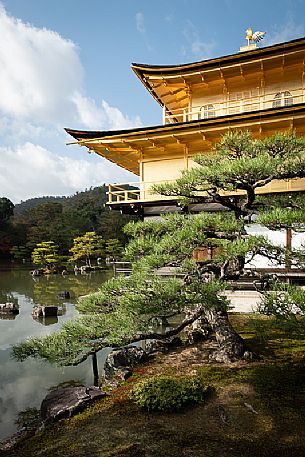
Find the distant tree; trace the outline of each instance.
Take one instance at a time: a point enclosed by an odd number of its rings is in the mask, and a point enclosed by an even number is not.
[[[91,262],[92,258],[96,258],[103,255],[104,249],[104,241],[102,237],[98,235],[94,232],[87,232],[82,236],[76,237],[73,242],[73,245],[70,249],[71,255],[72,253],[71,260],[77,261],[80,260],[84,260],[87,266],[92,266]]]
[[[52,241],[48,241],[46,242],[38,243],[32,253],[32,259],[33,263],[41,266],[49,268],[59,263],[60,257],[58,254],[58,246]]]
[[[0,257],[8,258],[10,254],[10,250],[13,244],[13,239],[15,234],[12,226],[11,219],[13,215],[14,209],[14,205],[7,197],[2,197],[0,200]]]
[[[9,230],[5,230],[9,240],[9,244],[3,241],[7,254],[14,245],[25,245],[32,251],[37,244],[47,240],[51,240],[58,245],[60,255],[67,255],[75,237],[81,236],[87,232],[94,232],[106,239],[119,239],[124,245],[128,238],[123,233],[123,226],[134,217],[127,215],[122,215],[116,211],[110,211],[105,205],[107,198],[107,187],[104,185],[82,192],[78,192],[74,195],[70,197],[43,197],[31,199],[16,205],[14,209],[14,216],[12,220],[13,225]]]
[[[118,239],[109,239],[105,241],[105,255],[108,257],[112,257],[115,259],[120,258],[122,255],[123,251],[123,247],[121,243]]]
[[[51,202],[62,203],[68,198],[64,196],[63,197],[55,196],[44,196],[42,197],[36,197],[28,199],[19,203],[15,205],[14,210],[14,214],[18,216],[23,214],[27,212],[27,211],[36,207],[39,205],[49,203]]]
[[[11,242],[11,238],[9,234],[4,231],[0,231],[0,257],[7,258],[9,258],[10,254],[10,251],[12,246]]]
[[[14,211],[14,205],[8,198],[4,197],[0,198],[0,224],[9,220],[9,218],[13,215]]]
[[[29,259],[31,257],[31,253],[29,248],[25,246],[16,246],[16,245],[11,248],[10,253],[13,258],[17,260]]]
[[[18,222],[22,222],[26,227],[27,237],[27,246],[32,250],[37,244],[45,241],[46,240],[51,240],[59,246],[65,245],[62,226],[63,214],[63,207],[61,203],[49,202],[40,204],[26,211],[21,217],[17,219]],[[68,249],[68,242],[67,247]]]
[[[123,245],[129,240],[123,229],[126,224],[131,221],[134,220],[134,221],[139,220],[139,216],[134,216],[122,214],[118,211],[112,211],[106,207],[103,212],[101,212],[98,218],[98,226],[97,233],[103,236],[104,239],[118,239]]]

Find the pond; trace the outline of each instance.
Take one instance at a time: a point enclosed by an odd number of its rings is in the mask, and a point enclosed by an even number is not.
[[[15,316],[0,315],[0,442],[18,429],[15,423],[19,413],[31,407],[39,408],[42,400],[51,388],[60,384],[76,382],[85,385],[93,385],[93,377],[91,360],[86,361],[76,367],[58,367],[41,360],[29,359],[23,362],[17,362],[11,358],[11,349],[14,344],[24,340],[30,336],[41,336],[49,334],[59,329],[62,323],[77,316],[75,305],[78,297],[97,290],[102,283],[112,275],[112,271],[98,272],[92,272],[88,274],[70,274],[66,276],[56,275],[41,277],[31,277],[29,268],[25,266],[5,265],[0,265],[0,303],[13,302],[19,305],[19,314]],[[39,304],[59,306],[60,311],[58,317],[36,320],[31,316],[32,307]],[[102,367],[108,351],[103,349],[98,355],[98,365]],[[71,299],[59,299],[58,294],[63,291],[69,291]]]

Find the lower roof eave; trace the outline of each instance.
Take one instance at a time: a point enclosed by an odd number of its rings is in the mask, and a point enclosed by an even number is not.
[[[185,122],[115,131],[81,131],[66,129],[67,132],[77,140],[76,143],[84,147],[136,175],[140,175],[139,163],[143,154],[150,154],[159,148],[175,147],[182,154],[186,143],[190,148],[188,153],[193,154],[192,146],[195,141],[201,141],[203,150],[211,143],[217,142],[226,131],[248,129],[254,134],[267,135],[273,132],[290,129],[295,129],[298,134],[305,135],[305,103],[272,109],[222,116],[216,118],[195,120]],[[196,144],[196,151],[201,150],[201,144]]]
[[[205,126],[221,124],[227,125],[230,124],[233,128],[235,123],[238,124],[244,120],[250,120],[254,121],[263,120],[264,118],[273,117],[275,118],[287,115],[291,116],[301,114],[305,114],[305,103],[298,104],[285,107],[265,109],[266,110],[258,110],[233,114],[206,119],[195,120],[170,124],[141,127],[131,129],[107,131],[90,131],[76,130],[65,128],[65,131],[70,135],[76,139],[79,144],[91,141],[100,140],[108,138],[121,137],[127,137],[131,135],[153,134],[156,133],[184,129],[194,129]]]

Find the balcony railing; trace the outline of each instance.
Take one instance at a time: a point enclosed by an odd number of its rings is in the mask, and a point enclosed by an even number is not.
[[[133,183],[113,184],[109,184],[108,189],[108,203],[113,203],[128,202],[133,201],[140,200],[141,195],[140,194],[140,182],[135,182]]]
[[[162,180],[164,181],[152,182],[134,182],[119,184],[108,184],[108,203],[132,203],[132,202],[149,200],[150,201],[160,199],[160,195],[155,194],[152,190],[152,186],[157,184],[173,182],[176,180]],[[173,197],[162,197],[162,200],[166,199],[170,199]]]
[[[298,89],[296,90],[284,91],[266,95],[267,96],[252,96],[248,98],[242,97],[243,93],[237,94],[233,93],[229,95],[228,100],[221,103],[210,102],[200,106],[193,106],[191,110],[185,109],[172,110],[171,112],[164,110],[163,117],[164,124],[168,124],[182,122],[186,122],[194,120],[219,118],[218,117],[253,111],[259,111],[277,107],[278,108],[303,103],[305,103],[305,95],[302,89]],[[234,100],[229,98],[233,98],[234,97],[238,99]]]

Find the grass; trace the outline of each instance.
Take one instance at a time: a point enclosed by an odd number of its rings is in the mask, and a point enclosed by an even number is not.
[[[252,316],[232,315],[233,324],[247,341],[249,348],[259,356],[251,362],[242,361],[225,365],[213,365],[206,363],[206,350],[210,343],[202,343],[196,346],[180,348],[167,354],[157,356],[153,361],[135,369],[133,376],[110,396],[68,421],[64,421],[46,429],[38,435],[19,443],[14,449],[0,454],[6,457],[78,457],[82,456],[99,457],[134,456],[155,457],[164,456],[213,457],[218,454],[224,457],[243,457],[249,455],[256,457],[305,457],[305,334],[301,326],[293,328],[266,318],[257,319]],[[144,412],[127,398],[131,388],[144,379],[164,375],[174,378],[182,376],[199,376],[204,385],[212,386],[214,393],[207,402],[175,413]]]

